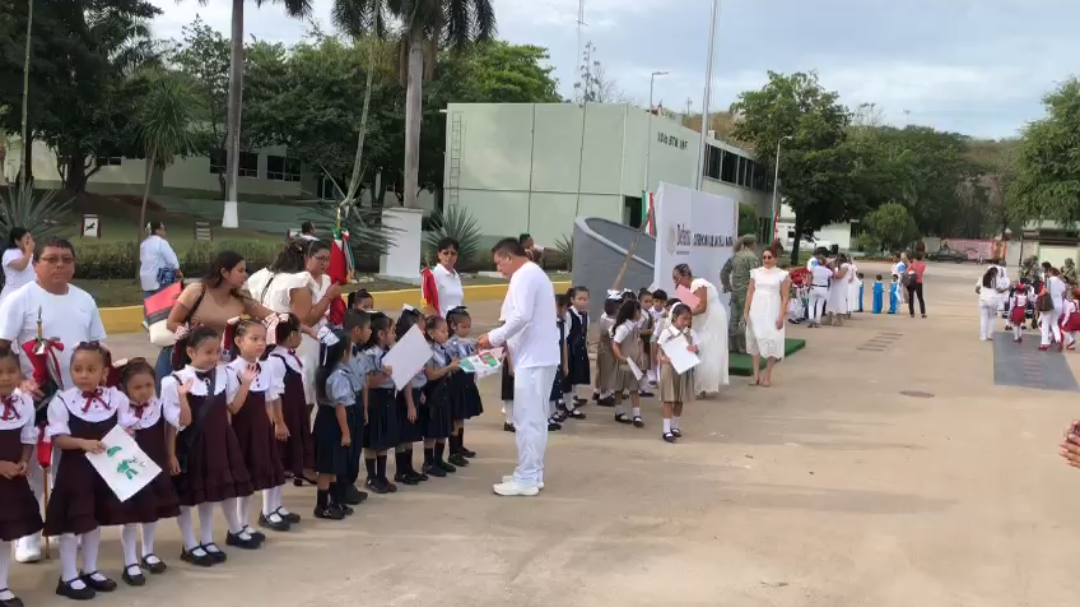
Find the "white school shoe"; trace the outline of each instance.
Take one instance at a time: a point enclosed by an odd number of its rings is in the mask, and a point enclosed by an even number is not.
[[[40,533],[28,536],[19,539],[16,543],[15,558],[17,562],[23,564],[36,563],[42,560],[42,535]]]
[[[502,478],[502,483],[506,484],[513,483],[514,479],[513,475],[504,475]],[[538,490],[544,490],[544,484],[541,480],[537,485]]]
[[[496,494],[502,496],[517,496],[532,497],[539,495],[539,488],[535,486],[528,486],[522,485],[514,481],[494,485],[493,489]]]

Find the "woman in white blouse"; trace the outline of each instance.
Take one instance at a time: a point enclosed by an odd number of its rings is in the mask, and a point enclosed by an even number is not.
[[[35,274],[33,266],[35,243],[31,233],[23,227],[16,227],[11,230],[7,247],[2,257],[3,271],[5,280],[3,288],[0,292],[0,302],[8,295],[24,285],[35,280]]]
[[[178,259],[176,254],[166,239],[167,235],[165,225],[159,221],[147,223],[146,230],[150,235],[140,244],[140,280],[145,297],[149,297],[182,278]]]
[[[456,239],[447,236],[437,243],[439,262],[432,271],[435,281],[438,298],[438,310],[429,305],[425,313],[429,315],[433,314],[445,317],[448,312],[464,304],[464,292],[460,277],[455,269],[460,245]]]
[[[324,242],[297,238],[290,241],[271,266],[263,269],[250,276],[247,282],[247,290],[254,299],[274,312],[296,315],[304,326],[318,329],[326,324],[325,317],[333,300],[341,296],[341,287],[325,275],[330,259],[330,247]],[[307,404],[312,407],[316,402],[316,381],[315,376],[318,365],[319,341],[314,337],[305,333],[296,355],[302,364]]]

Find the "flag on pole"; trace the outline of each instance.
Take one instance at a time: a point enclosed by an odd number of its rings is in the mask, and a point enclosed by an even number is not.
[[[642,201],[643,199],[641,224],[646,226],[647,234],[656,237],[655,214],[653,192],[644,191]]]
[[[333,231],[334,240],[331,249],[331,255],[327,274],[333,282],[342,285],[347,284],[351,279],[354,267],[353,255],[349,243],[349,234],[347,230],[342,230],[339,225]],[[346,307],[345,301],[340,298],[332,303],[328,311],[328,319],[331,324],[340,325],[342,324]]]

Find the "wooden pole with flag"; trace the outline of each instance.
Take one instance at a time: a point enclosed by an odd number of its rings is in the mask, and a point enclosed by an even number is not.
[[[630,249],[628,250],[620,269],[613,282],[611,290],[618,290],[621,284],[630,262],[636,252],[642,236],[653,222],[654,218],[653,208],[650,207],[647,211],[646,220],[642,222]]]

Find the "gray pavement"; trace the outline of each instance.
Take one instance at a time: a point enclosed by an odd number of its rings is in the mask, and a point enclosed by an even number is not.
[[[972,288],[980,269],[967,265],[931,266],[926,287],[929,319],[862,314],[839,328],[789,327],[789,336],[809,339],[806,351],[779,365],[773,389],[753,388],[739,378],[716,400],[688,404],[683,422],[685,437],[678,446],[661,442],[659,405],[646,401],[644,430],[614,424],[610,409],[585,408],[589,418],[550,438],[545,491],[537,498],[498,498],[489,486],[514,467],[513,439],[501,430],[497,378],[482,382],[487,414],[468,426],[467,442],[480,456],[459,474],[385,497],[374,496],[345,523],[304,522],[287,535],[271,535],[264,549],[250,554],[232,550],[228,564],[206,571],[182,565],[175,525],[163,524],[159,552],[172,568],[141,589],[122,588],[99,604],[192,606],[254,604],[297,607],[376,605],[629,607],[633,606],[948,607],[1045,607],[1074,604],[1080,585],[1075,565],[1080,554],[1080,473],[1061,464],[1055,448],[1065,425],[1080,413],[1072,393],[994,385],[994,348],[978,339],[977,305]],[[32,606],[64,604],[53,595],[57,564],[13,567],[11,586]],[[120,550],[115,529],[106,531],[101,567],[119,578]],[[310,490],[287,488],[286,505],[307,516],[314,500]],[[115,336],[109,342],[123,355],[152,353],[135,338]],[[494,323],[498,303],[472,306],[479,325]],[[1075,373],[1076,355],[1057,355]]]

